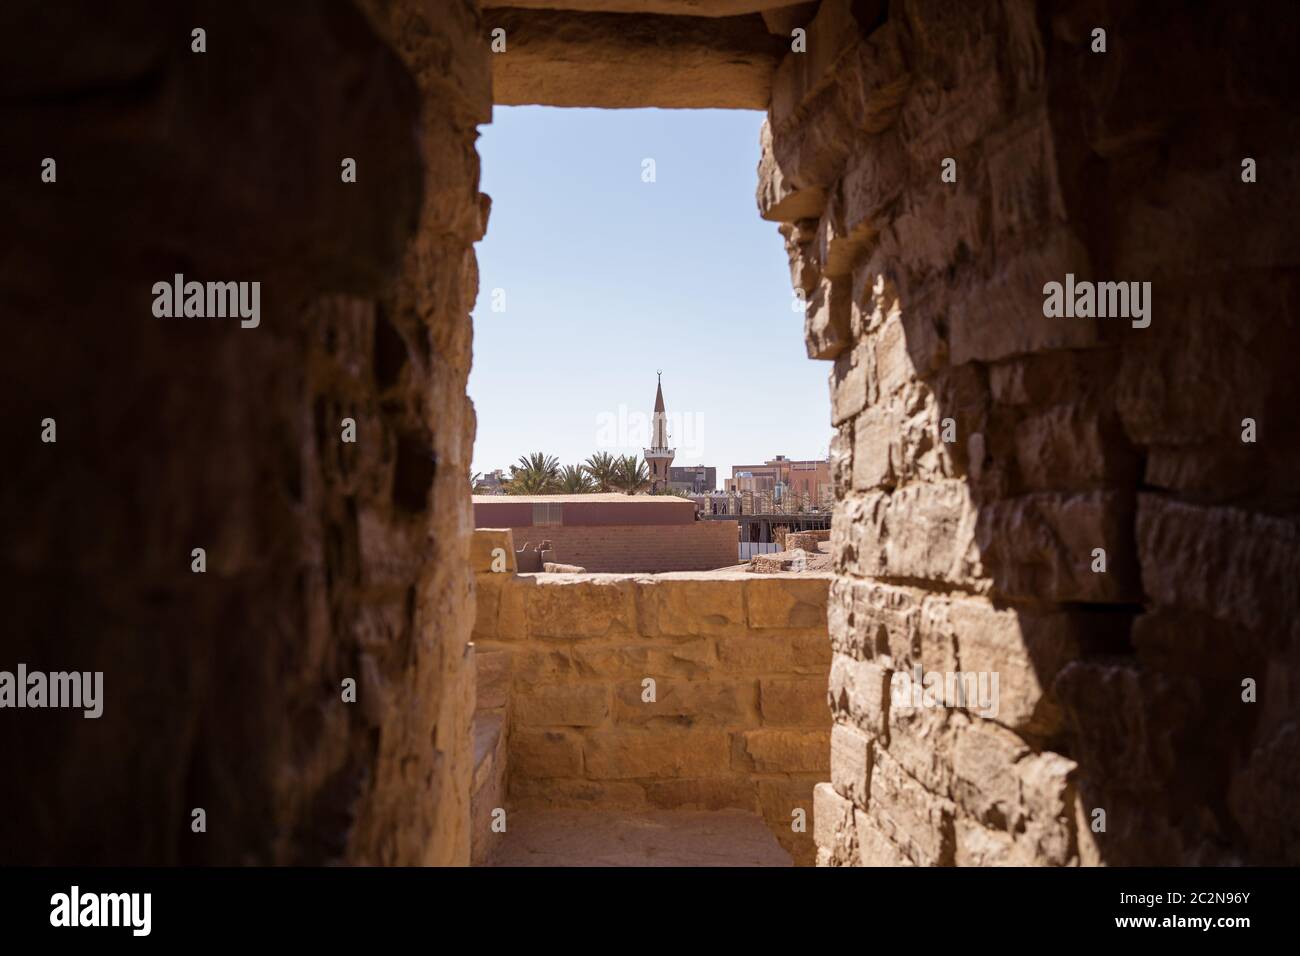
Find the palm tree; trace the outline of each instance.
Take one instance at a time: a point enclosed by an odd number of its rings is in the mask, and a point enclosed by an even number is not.
[[[539,452],[520,457],[519,464],[510,466],[511,475],[507,489],[507,494],[518,495],[537,495],[557,493],[559,488],[559,464],[557,458]]]
[[[591,492],[594,486],[586,470],[582,466],[568,465],[561,470],[559,477],[559,487],[562,492],[568,494],[581,494]]]
[[[634,454],[618,459],[613,483],[615,487],[629,495],[633,495],[645,489],[650,483],[650,473],[647,465]]]
[[[615,486],[614,479],[618,461],[609,452],[597,452],[587,459],[583,467],[594,482],[596,491],[604,493],[612,490]]]

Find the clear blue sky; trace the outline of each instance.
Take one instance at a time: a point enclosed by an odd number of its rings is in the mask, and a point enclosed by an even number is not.
[[[617,110],[497,107],[479,142],[483,188],[493,199],[487,236],[477,246],[480,274],[469,390],[478,418],[473,470],[504,468],[533,450],[555,455],[564,463],[579,463],[596,451],[640,453],[652,407],[657,369],[661,369],[677,465],[715,465],[720,483],[734,464],[757,464],[779,453],[796,458],[824,457],[831,437],[827,380],[830,364],[806,359],[801,313],[793,310],[787,259],[775,224],[759,218],[754,200],[761,112],[712,110]],[[655,182],[643,182],[643,160],[654,159]]]

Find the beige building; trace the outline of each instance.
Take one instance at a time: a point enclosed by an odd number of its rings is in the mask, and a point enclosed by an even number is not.
[[[781,454],[761,465],[732,465],[732,478],[725,480],[725,491],[770,496],[778,510],[809,510],[830,506],[833,502],[833,493],[828,460],[790,460]]]

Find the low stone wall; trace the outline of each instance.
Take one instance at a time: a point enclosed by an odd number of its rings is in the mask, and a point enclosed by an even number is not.
[[[479,530],[474,548],[478,609],[474,642],[479,663],[480,691],[508,710],[509,808],[692,809],[739,808],[761,813],[782,845],[800,865],[814,862],[813,786],[829,776],[830,715],[826,694],[831,654],[825,619],[830,575],[669,574],[661,575],[518,575],[503,560],[513,547],[507,532]],[[505,570],[492,573],[492,547],[500,547],[497,565]]]
[[[591,572],[608,572],[613,573],[711,570],[735,565],[739,562],[737,523],[728,521],[700,521],[687,524],[527,527],[511,529],[517,547],[527,543],[532,547],[544,540],[552,542],[556,561],[580,566]]]

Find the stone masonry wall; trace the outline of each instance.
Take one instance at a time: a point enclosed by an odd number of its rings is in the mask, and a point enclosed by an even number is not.
[[[814,859],[812,787],[828,773],[830,715],[824,698],[830,655],[825,616],[829,576],[806,574],[533,575],[491,571],[491,545],[509,549],[509,533],[479,530],[475,549],[478,607],[474,638],[481,693],[508,714],[509,807],[629,809],[743,809],[759,812],[798,864],[810,864]],[[655,680],[655,701],[643,702],[646,677]],[[792,831],[795,808],[804,809],[805,830]]]
[[[787,54],[777,72],[759,172],[758,206],[785,237],[794,285],[805,294],[808,355],[832,364],[835,582],[831,594],[832,779],[817,788],[817,840],[821,864],[1183,864],[1300,862],[1300,825],[1292,797],[1300,783],[1300,520],[1300,378],[1293,374],[1300,250],[1284,211],[1296,200],[1298,117],[1282,91],[1296,88],[1296,19],[1234,4],[896,0],[884,5],[825,0],[809,28],[807,54]],[[1045,318],[1044,285],[1076,279],[1152,283],[1149,327],[1121,318]],[[922,672],[999,674],[999,708],[894,706],[890,682],[920,666]],[[1106,52],[1093,52],[1095,27],[1106,30]],[[1257,164],[1257,182],[1242,181],[1247,157]],[[1242,441],[1246,418],[1256,423],[1256,441]]]
[[[526,543],[533,547],[546,539],[553,544],[557,562],[580,566],[590,572],[648,572],[711,570],[739,564],[737,523],[728,521],[698,521],[690,524],[659,525],[526,527],[511,529],[517,545],[521,547]]]
[[[465,660],[472,615],[467,474],[474,419],[465,394],[475,277],[472,244],[483,232],[474,125],[490,119],[490,74],[476,5],[469,0],[325,2],[16,3],[0,9],[0,86],[7,140],[0,180],[12,242],[0,256],[6,477],[0,485],[0,569],[7,613],[0,668],[103,670],[103,716],[91,721],[66,711],[5,710],[0,748],[23,785],[3,787],[0,845],[4,863],[399,864],[467,862],[471,686]],[[237,319],[154,317],[151,285],[180,271],[188,280],[261,282],[260,325],[242,329]],[[357,420],[357,443],[341,443],[342,418]],[[191,51],[192,28],[207,29],[207,52]],[[343,158],[357,159],[357,182],[341,182]],[[57,181],[41,182],[42,158],[57,160]],[[43,418],[56,419],[57,442],[41,443]],[[206,571],[192,572],[192,548],[206,549]],[[357,681],[357,703],[342,702],[344,679]],[[206,832],[193,831],[193,809],[206,811]]]

